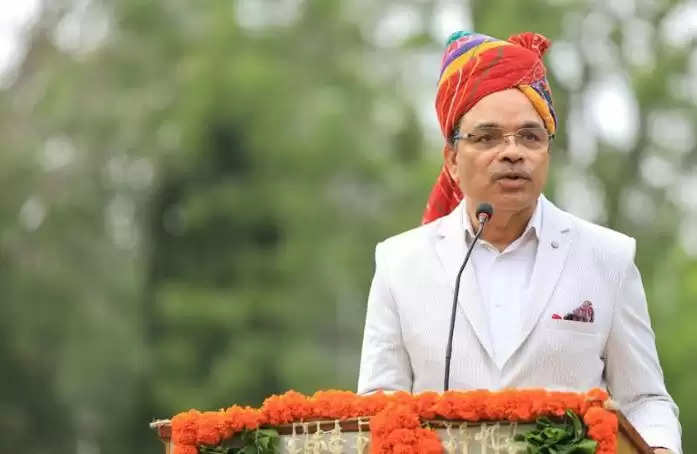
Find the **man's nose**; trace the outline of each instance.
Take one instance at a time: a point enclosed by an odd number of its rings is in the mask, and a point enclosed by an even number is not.
[[[511,162],[516,162],[524,158],[524,154],[520,147],[517,143],[515,136],[504,136],[504,142],[499,146],[501,147],[498,155],[498,159]]]

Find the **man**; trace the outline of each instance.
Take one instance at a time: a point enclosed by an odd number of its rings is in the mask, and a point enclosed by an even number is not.
[[[503,41],[483,35],[457,32],[449,40],[443,60],[436,102],[437,114],[446,142],[444,153],[445,164],[429,199],[422,226],[382,242],[376,247],[376,270],[369,297],[358,387],[359,394],[382,390],[443,390],[444,359],[456,274],[480,224],[474,213],[481,202],[490,202],[495,210],[474,250],[461,280],[451,366],[451,389],[488,389],[541,387],[585,391],[594,387],[606,388],[655,452],[681,452],[681,433],[676,406],[666,390],[658,360],[641,278],[634,263],[635,241],[630,237],[576,218],[554,206],[541,193],[547,178],[551,140],[558,127],[541,57],[550,43],[543,36],[527,32]]]

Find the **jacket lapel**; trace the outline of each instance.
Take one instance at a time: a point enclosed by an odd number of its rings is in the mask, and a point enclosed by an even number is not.
[[[549,303],[554,290],[558,282],[577,233],[574,228],[571,218],[551,203],[542,195],[539,200],[542,205],[542,225],[532,274],[528,294],[524,296],[521,307],[522,325],[519,339],[515,347],[510,352],[509,358],[523,344],[538,322],[542,314]]]
[[[456,278],[465,256],[467,248],[463,223],[463,217],[465,209],[463,200],[451,213],[440,220],[436,230],[435,247],[439,259],[444,270],[443,279],[454,293]],[[486,314],[474,271],[473,264],[471,258],[464,270],[461,278],[458,302],[458,310],[460,314],[464,315],[482,346],[489,356],[493,360],[491,343]],[[452,301],[453,292],[450,299],[443,304],[447,304],[449,314]],[[454,335],[454,342],[457,343],[457,335]]]

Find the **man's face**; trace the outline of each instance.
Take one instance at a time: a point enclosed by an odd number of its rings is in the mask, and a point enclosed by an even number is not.
[[[491,145],[486,131],[502,131],[506,134],[515,133],[521,129],[535,127],[544,129],[544,123],[527,97],[519,89],[510,89],[491,94],[483,98],[461,118],[459,126],[459,136],[476,135],[471,139],[456,140],[453,146],[446,147],[445,158],[448,169],[465,195],[474,205],[484,201],[491,203],[496,211],[512,211],[517,212],[534,207],[537,200],[546,182],[549,162],[548,142],[541,147],[530,146],[525,139],[510,136],[496,146]]]

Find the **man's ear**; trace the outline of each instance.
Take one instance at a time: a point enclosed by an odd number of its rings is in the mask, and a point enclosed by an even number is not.
[[[446,143],[443,149],[444,164],[448,172],[453,180],[458,184],[457,161],[457,153],[455,149],[453,144]]]

